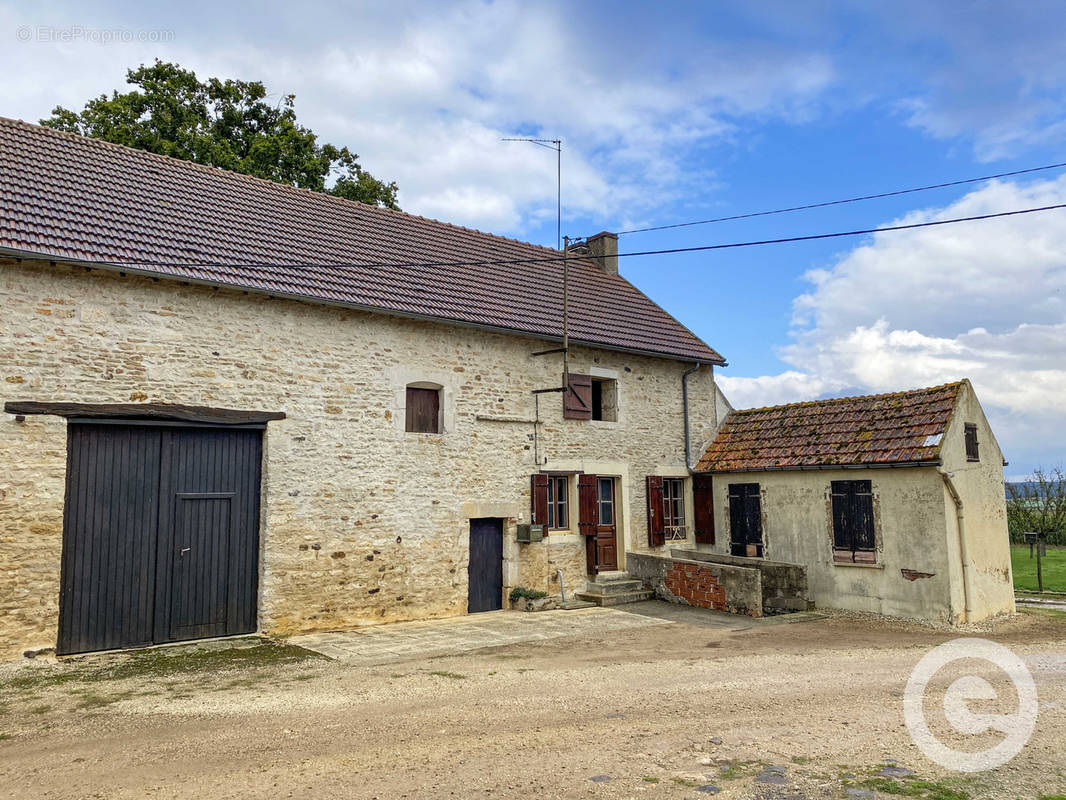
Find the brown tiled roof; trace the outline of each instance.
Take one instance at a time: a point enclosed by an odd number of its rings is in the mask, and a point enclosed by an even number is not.
[[[516,260],[559,256],[559,251],[430,220],[0,117],[0,251],[39,254],[50,259],[119,264],[157,274],[387,312],[466,323],[543,337],[561,337],[561,263],[520,263]],[[605,273],[590,261],[571,260],[570,336],[577,342],[721,364],[722,357],[622,277]],[[516,259],[501,265],[373,266],[498,259]]]
[[[946,431],[963,381],[935,387],[887,394],[832,399],[737,411],[731,414],[696,467],[701,472],[754,471],[788,468],[809,468],[839,465],[863,465],[938,462],[942,435]]]

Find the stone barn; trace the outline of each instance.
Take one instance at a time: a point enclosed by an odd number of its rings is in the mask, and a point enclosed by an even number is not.
[[[51,646],[71,653],[259,631],[287,634],[498,609],[513,586],[558,593],[625,570],[627,555],[695,543],[690,460],[714,435],[724,403],[714,383],[722,357],[618,274],[616,236],[601,233],[569,257],[568,349],[563,353],[563,252],[11,120],[0,121],[0,456],[0,657]],[[647,536],[649,491],[668,516]]]

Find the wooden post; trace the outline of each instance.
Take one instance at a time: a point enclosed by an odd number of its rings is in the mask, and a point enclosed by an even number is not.
[[[1036,547],[1037,571],[1038,592],[1043,593],[1042,574],[1042,561],[1041,557],[1042,553],[1042,548],[1039,540]]]

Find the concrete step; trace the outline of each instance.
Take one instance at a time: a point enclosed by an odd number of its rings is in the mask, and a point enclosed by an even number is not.
[[[628,572],[621,570],[616,570],[612,571],[605,571],[597,573],[592,580],[597,583],[607,583],[620,580],[629,580],[631,577]]]
[[[576,598],[602,607],[613,606],[650,600],[655,595],[651,590],[643,590],[629,592],[622,594],[603,594],[587,592],[580,592],[576,593]]]
[[[593,607],[597,604],[591,602],[575,599],[569,599],[559,607],[563,610],[577,610]]]
[[[625,594],[642,590],[644,585],[641,580],[631,578],[624,580],[614,580],[607,582],[600,582],[592,581],[588,583],[586,591],[593,594],[610,595]]]

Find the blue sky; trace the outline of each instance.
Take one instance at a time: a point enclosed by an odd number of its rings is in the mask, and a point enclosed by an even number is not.
[[[1066,160],[1066,29],[1057,3],[903,2],[885,3],[461,3],[270,4],[252,15],[214,3],[187,2],[174,11],[130,3],[0,4],[1,67],[0,114],[32,120],[122,86],[125,69],[159,56],[212,76],[263,80],[272,94],[296,93],[298,115],[325,139],[352,147],[373,174],[399,182],[404,210],[546,244],[555,243],[555,156],[545,148],[499,142],[504,135],[533,135],[564,139],[564,233],[575,235],[734,214],[957,179]],[[766,404],[848,393],[886,391],[971,377],[1016,475],[1063,462],[1066,325],[1066,211],[1022,218],[844,240],[623,260],[622,272],[728,358],[721,384],[738,406]],[[1066,170],[1040,175],[795,214],[621,237],[621,251],[763,239],[990,212],[1064,201]]]

